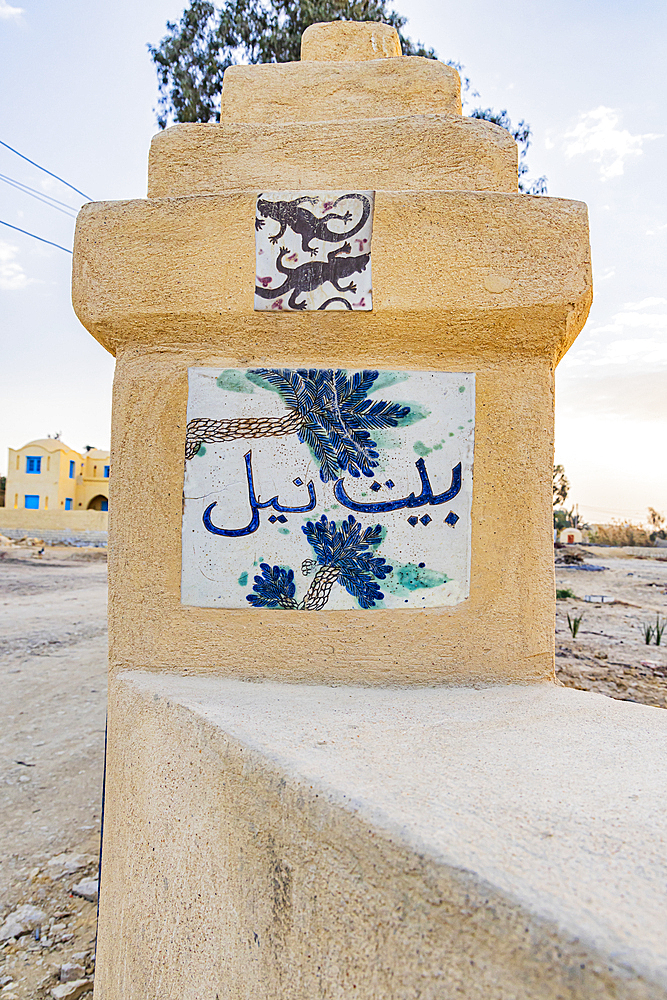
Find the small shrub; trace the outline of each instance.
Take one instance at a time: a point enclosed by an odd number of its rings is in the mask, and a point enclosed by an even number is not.
[[[643,634],[646,645],[650,645],[653,637],[654,631],[654,626],[650,623],[645,622],[640,626]]]
[[[571,617],[568,612],[567,617],[568,625],[573,638],[575,639],[579,630],[583,617],[583,613]]]
[[[659,614],[656,615],[655,636],[655,644],[659,646],[661,643],[662,637],[667,621],[666,619],[661,619]]]
[[[663,633],[667,624],[667,619],[661,619],[660,613],[657,613],[655,624],[648,622],[643,622],[640,627],[644,636],[645,644],[650,645],[652,640],[655,639],[655,646],[661,645]]]
[[[589,534],[589,542],[593,544],[613,546],[651,546],[651,541],[648,532],[642,527],[628,523],[615,522],[605,525],[600,524],[592,525]]]
[[[556,598],[560,600],[569,599],[575,599],[576,597],[573,591],[569,588],[556,589]]]

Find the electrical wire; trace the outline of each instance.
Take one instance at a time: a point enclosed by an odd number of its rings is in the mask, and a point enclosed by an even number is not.
[[[51,245],[71,254],[73,254],[71,250],[51,241],[45,239],[0,219],[0,224],[4,225],[47,244]]]
[[[0,173],[0,179],[19,187],[24,190],[39,196],[48,200],[71,211],[75,212],[78,210],[69,203],[65,203],[42,191],[33,188],[26,184],[6,175]]]
[[[68,211],[57,204],[54,204],[38,193],[34,192],[25,185],[12,179],[0,174],[0,180],[31,197],[71,218],[76,218],[76,214],[72,211]]]
[[[62,183],[89,201],[93,200],[90,196],[81,191],[62,178],[43,167],[6,143],[0,139],[0,144],[31,164]]]

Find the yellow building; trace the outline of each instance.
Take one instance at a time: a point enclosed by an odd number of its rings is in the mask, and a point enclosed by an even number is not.
[[[67,511],[84,510],[108,511],[110,459],[108,451],[93,449],[81,454],[57,439],[48,438],[35,440],[16,450],[10,448],[5,495],[5,507],[17,509]]]

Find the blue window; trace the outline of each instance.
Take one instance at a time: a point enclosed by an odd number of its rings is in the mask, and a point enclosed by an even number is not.
[[[104,498],[101,502],[101,507],[99,508],[103,511],[108,511],[108,499]]]
[[[65,501],[65,510],[71,510],[73,502],[72,498],[66,498]]]
[[[69,465],[69,477],[70,479],[74,478],[75,470],[75,461],[71,460],[70,460]]]
[[[39,509],[39,495],[25,495],[25,509]]]
[[[35,474],[39,474],[41,471],[41,456],[26,456],[26,473]]]
[[[109,478],[110,466],[105,464],[104,469],[104,476],[105,478]]]

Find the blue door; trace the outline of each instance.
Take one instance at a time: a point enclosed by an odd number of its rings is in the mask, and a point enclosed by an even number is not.
[[[25,509],[39,509],[39,495],[25,495]]]
[[[103,499],[101,502],[101,508],[99,508],[103,511],[108,511],[108,499]]]
[[[71,510],[72,508],[72,502],[73,504],[72,498],[66,498],[65,501],[65,510]]]

